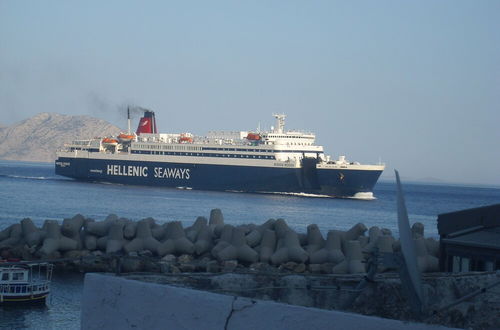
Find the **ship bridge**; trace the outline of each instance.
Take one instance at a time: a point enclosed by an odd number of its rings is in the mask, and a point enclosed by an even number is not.
[[[276,119],[276,127],[271,127],[271,131],[260,134],[262,139],[263,143],[268,144],[282,145],[295,146],[310,146],[314,145],[315,141],[315,134],[298,131],[285,131],[285,122],[286,114],[272,114]]]

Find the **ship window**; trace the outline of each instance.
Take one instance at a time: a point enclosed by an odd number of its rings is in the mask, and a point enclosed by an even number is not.
[[[17,273],[13,273],[12,280],[17,281],[23,280],[23,273],[21,272],[15,272]]]

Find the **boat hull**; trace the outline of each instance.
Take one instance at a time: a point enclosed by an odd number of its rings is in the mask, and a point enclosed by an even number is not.
[[[41,294],[27,295],[4,295],[0,296],[0,305],[29,305],[44,304],[46,301],[47,296],[48,298],[49,293],[39,293]]]
[[[55,163],[56,174],[84,181],[105,182],[122,184],[189,188],[200,190],[207,190],[276,193],[302,193],[326,195],[336,197],[351,197],[361,192],[371,192],[383,170],[322,169],[302,167],[297,168],[225,165],[178,163],[170,162],[105,159],[59,157]]]

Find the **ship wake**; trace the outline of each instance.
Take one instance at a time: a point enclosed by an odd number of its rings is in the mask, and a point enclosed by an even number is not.
[[[41,177],[34,176],[30,176],[12,175],[0,175],[0,177],[11,178],[17,179],[36,180],[61,180],[61,179],[54,177],[47,177],[39,176]]]
[[[300,193],[295,192],[259,192],[257,193],[268,194],[281,195],[294,196],[301,197],[320,198],[336,198],[333,196],[318,194],[307,193],[299,192]]]
[[[374,196],[372,192],[361,192],[357,193],[353,196],[352,197],[348,197],[349,199],[366,200],[375,200],[378,198],[374,197]]]

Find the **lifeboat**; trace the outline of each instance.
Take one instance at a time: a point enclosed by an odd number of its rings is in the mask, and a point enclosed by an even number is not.
[[[103,138],[105,139],[101,139],[103,140],[101,141],[104,146],[117,146],[118,144],[118,140],[113,138]]]
[[[135,136],[132,134],[128,134],[122,133],[117,136],[118,140],[123,143],[124,142],[129,142],[135,139]]]
[[[261,140],[261,138],[260,134],[256,133],[248,133],[247,137],[246,137],[248,140],[257,141]]]
[[[181,134],[181,136],[179,138],[179,143],[193,143],[193,138],[191,134],[189,133],[183,133],[185,134]]]

